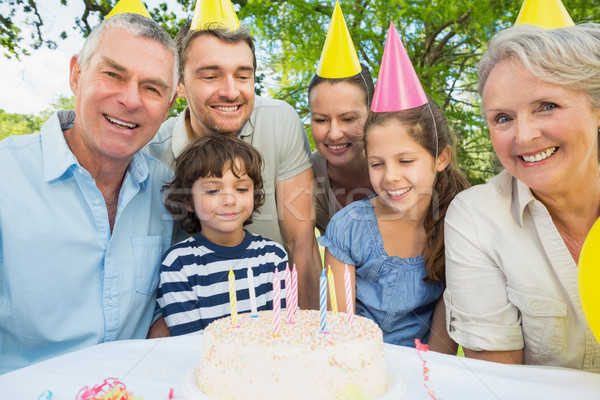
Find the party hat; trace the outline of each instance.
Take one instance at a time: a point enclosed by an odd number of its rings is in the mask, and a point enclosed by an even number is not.
[[[376,112],[384,112],[399,111],[418,107],[426,104],[428,100],[411,62],[396,30],[392,22],[388,31],[386,43],[371,107],[371,111]]]
[[[526,24],[535,25],[544,28],[549,29],[565,27],[574,25],[574,23],[565,7],[560,0],[524,0],[523,4],[516,20],[515,25],[522,24]]]
[[[330,25],[317,70],[317,75],[323,78],[341,78],[353,76],[361,72],[361,67],[338,1],[336,1]]]
[[[114,15],[121,13],[134,13],[139,14],[148,18],[151,18],[150,15],[141,0],[120,0],[105,18],[107,19]]]
[[[240,26],[236,13],[230,0],[198,0],[196,4],[195,11],[191,23],[190,30],[202,30],[211,28],[220,28],[232,31],[237,30]]]

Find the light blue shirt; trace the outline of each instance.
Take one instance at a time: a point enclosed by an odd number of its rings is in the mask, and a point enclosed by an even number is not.
[[[435,303],[444,290],[444,284],[422,281],[426,276],[424,257],[403,258],[387,255],[383,245],[383,240],[379,231],[376,216],[370,201],[372,197],[352,203],[335,214],[326,228],[326,234],[318,239],[321,245],[326,246],[331,254],[340,261],[355,266],[356,296],[356,314],[366,317],[377,323],[383,332],[384,342],[394,344],[414,347],[414,339],[417,338],[425,344],[428,340]],[[402,232],[398,232],[397,240],[402,240]]]
[[[94,344],[122,339],[145,338],[154,318],[161,256],[169,246],[172,230],[172,222],[163,205],[160,188],[171,175],[169,169],[158,161],[142,153],[134,155],[126,172],[119,195],[118,208],[112,234],[103,197],[89,173],[81,167],[65,141],[62,131],[73,126],[74,112],[60,111],[49,119],[39,133],[8,138],[0,142],[0,373]]]

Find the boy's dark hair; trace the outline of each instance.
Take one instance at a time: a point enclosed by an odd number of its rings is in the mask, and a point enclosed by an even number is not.
[[[456,194],[469,187],[469,183],[460,171],[455,154],[455,139],[443,112],[435,101],[429,100],[428,104],[411,109],[393,112],[370,112],[365,124],[363,140],[366,152],[368,139],[368,134],[374,127],[382,125],[391,120],[397,120],[406,127],[411,137],[431,154],[434,159],[449,145],[451,150],[451,161],[444,170],[437,173],[434,184],[430,208],[426,216],[424,223],[426,234],[426,241],[423,255],[426,263],[427,281],[445,282],[444,220],[449,204]]]
[[[189,212],[188,208],[193,208],[192,186],[200,178],[212,177],[221,178],[226,170],[231,169],[236,178],[246,173],[254,183],[254,199],[253,212],[258,212],[264,203],[264,196],[262,175],[263,161],[259,152],[251,145],[236,137],[221,135],[212,135],[202,137],[189,144],[175,160],[175,178],[161,189],[168,192],[164,203],[166,208],[189,234],[193,234],[201,231],[200,221],[194,212]],[[241,161],[241,170],[237,168],[235,163],[236,159]],[[252,216],[243,223],[248,224],[252,222]]]

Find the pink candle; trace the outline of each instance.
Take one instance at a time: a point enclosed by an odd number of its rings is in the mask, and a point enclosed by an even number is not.
[[[273,276],[273,335],[280,335],[281,331],[281,319],[280,315],[281,305],[281,297],[280,295],[281,285],[279,273],[276,267]]]
[[[288,263],[286,263],[285,272],[285,276],[284,280],[285,284],[285,293],[286,305],[286,309],[289,309],[290,288],[291,284],[291,274]]]
[[[353,326],[353,317],[354,313],[353,304],[353,298],[352,293],[351,280],[349,270],[347,265],[345,265],[344,279],[345,289],[346,306],[346,310],[348,317],[348,323]]]
[[[294,316],[297,310],[297,273],[295,268],[293,268],[293,271],[291,272],[290,285],[289,287],[286,279],[286,296],[287,318],[287,323],[294,323]]]
[[[294,264],[292,272],[292,284],[294,296],[293,303],[293,311],[294,317],[297,313],[299,308],[298,301],[298,280],[297,269],[295,265],[296,264]]]

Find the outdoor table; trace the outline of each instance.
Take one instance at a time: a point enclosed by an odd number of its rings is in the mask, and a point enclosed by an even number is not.
[[[107,378],[117,378],[137,397],[141,397],[145,400],[168,400],[171,388],[175,399],[183,399],[179,386],[183,378],[200,360],[202,339],[201,333],[175,337],[146,340],[131,340],[106,343],[83,349],[35,364],[0,376],[0,399],[15,400],[37,400],[45,392],[51,392],[53,400],[74,399],[81,388],[100,384]],[[576,370],[550,367],[506,365],[441,354],[431,351],[419,353],[416,349],[385,344],[384,349],[389,368],[401,373],[406,383],[405,399],[429,400],[428,389],[432,389],[438,400],[462,399],[528,399],[574,399],[600,399],[600,375]],[[420,356],[425,360],[429,369],[428,388],[424,384],[423,361]]]

